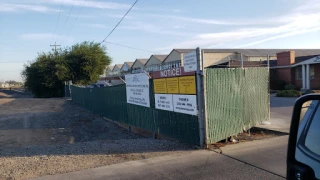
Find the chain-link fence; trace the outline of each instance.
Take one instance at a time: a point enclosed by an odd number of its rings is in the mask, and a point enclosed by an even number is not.
[[[206,69],[206,110],[207,124],[209,143],[214,143],[240,133],[269,118],[269,104],[268,97],[269,99],[268,86],[268,75],[269,73],[267,68],[216,68],[214,69]]]
[[[122,85],[100,88],[83,88],[72,86],[71,91],[72,100],[87,109],[94,113],[96,113],[112,120],[129,125],[147,130],[153,132],[159,133],[166,136],[180,140],[180,141],[198,145],[199,143],[199,132],[198,117],[190,115],[168,111],[160,110],[155,108],[153,84],[153,80],[150,80],[150,108],[131,104],[127,104],[126,97],[126,86]]]

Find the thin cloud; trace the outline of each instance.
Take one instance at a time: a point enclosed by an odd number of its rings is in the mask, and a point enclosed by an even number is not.
[[[320,5],[320,1],[318,0],[303,0],[302,2],[301,0],[301,5],[294,9],[294,11],[297,11],[302,12],[300,11],[308,12],[312,11],[313,12],[319,12]]]
[[[130,8],[131,5],[122,3],[108,2],[88,0],[63,0],[63,3],[65,5],[83,6],[89,8],[106,9],[114,9],[121,10]],[[61,0],[43,0],[39,2],[54,4],[61,4],[62,2]]]
[[[104,24],[94,23],[96,24],[87,24],[87,26],[95,28],[106,29],[110,27]]]
[[[59,36],[55,34],[49,33],[27,33],[29,34],[24,34],[20,35],[20,38],[24,40],[40,41],[43,40],[51,40],[52,37],[56,39],[58,38],[65,39],[71,39],[65,36]]]
[[[237,22],[232,22],[221,20],[208,19],[198,18],[187,17],[179,16],[170,15],[154,14],[148,14],[148,15],[161,18],[173,19],[183,21],[195,23],[205,24],[222,25],[232,25],[241,24]]]
[[[92,15],[78,14],[71,14],[70,17],[76,17],[80,18],[89,19],[96,18],[96,16]]]
[[[199,46],[206,47],[210,47],[222,44],[242,41],[246,41],[252,39],[260,39],[253,42],[247,43],[241,47],[249,46],[262,43],[268,41],[296,35],[310,32],[319,31],[320,23],[320,13],[314,13],[312,14],[296,16],[296,18],[287,23],[273,27],[257,28],[245,28],[235,29],[231,31],[218,32],[214,33],[204,33],[188,38],[192,40],[185,41],[171,45],[166,47],[161,47],[154,50],[167,50],[175,48],[187,48]]]
[[[249,47],[250,46],[259,44],[269,41],[278,39],[288,37],[311,32],[320,31],[320,26],[318,27],[317,27],[309,29],[302,29],[298,31],[295,31],[289,32],[275,36],[267,38],[257,41],[246,44],[239,46],[239,48],[245,47]]]
[[[141,22],[134,22],[128,25],[124,25],[119,28],[124,29],[126,29],[142,31],[149,33],[161,34],[165,35],[180,36],[189,36],[192,34],[185,32],[177,31],[173,31],[169,29],[166,27],[160,27],[157,25],[150,24]]]
[[[13,12],[30,11],[45,13],[50,12],[55,12],[59,11],[59,10],[45,6],[39,5],[35,5],[17,4],[3,3],[1,4],[0,5],[0,12]]]

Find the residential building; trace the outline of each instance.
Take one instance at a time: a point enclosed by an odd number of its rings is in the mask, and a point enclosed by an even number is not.
[[[121,73],[120,69],[122,68],[123,64],[115,64],[114,68],[112,70],[112,74],[110,74],[114,76],[115,75],[120,75],[120,71]]]
[[[105,75],[107,76],[112,74],[112,69],[113,71],[114,66],[110,65],[106,68],[106,72]]]
[[[269,55],[270,60],[276,59],[276,53],[281,52],[286,50],[283,49],[203,49],[203,55],[204,67],[209,67],[221,65],[226,65],[232,62],[232,64],[237,64],[236,61],[240,62],[241,60],[246,61],[263,61],[267,60],[267,56]],[[196,50],[194,49],[173,49],[163,62],[160,68],[162,70],[174,68],[178,67],[183,66],[184,63],[183,58],[184,54]],[[257,65],[261,63],[244,63],[248,65],[246,66]]]
[[[145,69],[147,72],[158,71],[160,70],[161,65],[164,60],[168,55],[151,55],[149,59],[148,60],[145,65]]]
[[[134,73],[139,73],[144,72],[145,68],[145,65],[148,60],[149,59],[138,58],[140,59],[136,59],[133,64],[131,70],[132,68],[131,72]]]
[[[274,75],[271,80],[277,80],[282,81],[286,84],[290,84],[294,85],[298,88],[303,90],[310,89],[320,89],[320,49],[315,50],[302,50],[288,51],[277,53],[277,59],[275,65],[270,67],[274,71]]]
[[[122,66],[120,70],[121,74],[126,74],[131,72],[131,69],[134,62],[125,62]]]

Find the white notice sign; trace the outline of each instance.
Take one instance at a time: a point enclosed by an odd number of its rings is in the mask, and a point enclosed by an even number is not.
[[[149,107],[150,107],[149,90],[149,78],[147,74],[143,73],[138,73],[140,74],[131,74],[125,75],[126,86],[127,102],[128,103],[142,106]]]
[[[173,107],[172,94],[155,94],[155,108],[158,109],[170,111],[173,111]]]
[[[197,58],[196,51],[194,51],[184,54],[184,71],[187,72],[196,71],[197,69]]]
[[[196,95],[173,95],[174,112],[176,112],[193,115],[197,115],[197,100]]]

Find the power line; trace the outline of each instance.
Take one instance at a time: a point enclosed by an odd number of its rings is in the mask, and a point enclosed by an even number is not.
[[[75,0],[73,0],[72,7],[71,7],[68,15],[63,27],[62,28],[59,34],[58,35],[60,35],[65,27],[68,21],[74,6]],[[58,36],[57,36],[55,42],[58,40]]]
[[[111,44],[123,47],[131,49],[144,51],[154,53],[159,53],[157,52],[156,52],[144,49],[136,48],[124,45],[119,44],[106,41],[104,42],[110,44]],[[159,54],[161,54],[160,52]]]
[[[50,43],[51,45],[53,40],[54,35],[56,32],[56,31],[58,24],[61,14],[61,12],[64,2],[64,0],[60,1],[62,2],[60,8],[59,13],[56,24],[54,30],[53,35],[52,33],[52,37]]]
[[[104,37],[104,39],[100,44],[104,42],[113,32],[118,26],[126,16],[131,10],[138,1],[139,0],[136,0],[134,3],[124,15],[116,25],[107,36],[105,39]]]
[[[83,9],[84,5],[87,1],[88,0],[84,0],[82,4],[81,3],[81,7],[80,10],[79,10],[77,15],[74,21],[73,22],[73,23],[70,28],[67,34],[68,37],[69,35],[69,34],[73,28],[75,24],[75,23],[77,20],[79,16]]]

